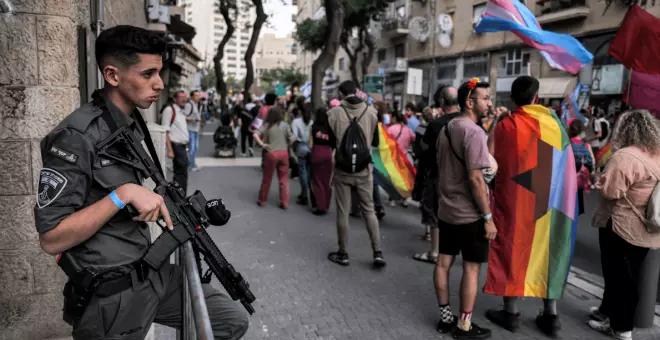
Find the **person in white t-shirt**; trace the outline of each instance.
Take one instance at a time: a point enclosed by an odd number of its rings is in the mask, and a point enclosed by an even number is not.
[[[173,99],[173,103],[164,108],[161,121],[161,125],[165,128],[166,134],[166,141],[168,152],[168,157],[173,159],[173,166],[174,180],[183,188],[184,192],[187,190],[188,174],[188,161],[187,146],[189,142],[189,135],[186,117],[183,112],[183,108],[187,100],[187,94],[182,90],[175,93]]]

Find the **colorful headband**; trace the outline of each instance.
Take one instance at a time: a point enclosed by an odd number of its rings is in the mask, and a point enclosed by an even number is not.
[[[469,90],[468,95],[467,97],[470,98],[472,92],[477,86],[477,85],[480,81],[480,79],[476,77],[474,78],[473,78],[468,82],[467,86]]]

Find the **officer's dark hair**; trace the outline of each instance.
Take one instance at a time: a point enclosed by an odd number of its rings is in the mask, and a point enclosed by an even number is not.
[[[471,96],[475,94],[477,88],[489,88],[490,84],[486,82],[478,82],[473,90],[471,92],[468,86],[469,82],[465,82],[459,87],[458,91],[458,103],[462,112],[467,109],[467,104],[468,96]]]
[[[517,106],[522,106],[532,104],[538,92],[539,88],[539,82],[536,78],[526,75],[516,78],[512,84],[511,91],[511,98]]]
[[[357,87],[355,83],[354,82],[350,80],[346,80],[339,85],[339,91],[343,96],[355,95],[357,91]]]
[[[273,92],[270,92],[266,94],[264,100],[266,105],[269,106],[275,105],[275,103],[277,99],[277,95]]]
[[[190,97],[192,98],[195,94],[199,92],[198,90],[192,90],[190,93]]]
[[[139,54],[163,55],[166,50],[166,42],[159,33],[130,25],[120,25],[108,29],[101,32],[96,41],[95,48],[96,60],[100,70],[104,67],[113,62],[119,63],[117,66],[126,68],[139,63]]]

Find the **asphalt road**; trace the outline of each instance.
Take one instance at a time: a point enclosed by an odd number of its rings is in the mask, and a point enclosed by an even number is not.
[[[573,262],[573,266],[592,274],[602,276],[602,272],[600,262],[600,251],[598,243],[598,234],[597,229],[591,227],[591,216],[597,205],[598,192],[592,191],[588,197],[585,208],[585,213],[580,216],[574,255]],[[198,157],[213,157],[214,149],[214,145],[212,141],[212,133],[218,125],[215,123],[206,125],[200,141],[200,148],[198,152]],[[255,152],[260,151],[256,147]],[[240,143],[238,153],[240,154]]]
[[[381,223],[381,242],[388,265],[383,271],[371,270],[371,253],[368,237],[361,219],[351,218],[348,251],[351,257],[351,266],[343,267],[327,261],[327,253],[336,249],[334,208],[324,217],[313,216],[303,207],[293,204],[285,212],[277,207],[277,189],[275,183],[271,187],[269,203],[262,209],[255,204],[261,173],[259,167],[206,167],[190,175],[189,189],[202,189],[207,197],[222,197],[232,213],[232,218],[226,226],[209,228],[209,232],[230,263],[247,279],[257,299],[254,305],[257,311],[251,318],[251,326],[245,339],[311,339],[320,340],[381,339],[386,340],[449,339],[433,330],[439,315],[432,282],[433,265],[412,260],[412,254],[427,249],[428,244],[417,237],[423,232],[417,208],[387,207],[387,215]],[[562,323],[561,339],[607,339],[586,326],[588,308],[599,304],[598,299],[569,284],[559,305]],[[546,339],[534,326],[534,319],[542,305],[536,298],[520,302],[522,330],[514,334],[498,328],[484,318],[485,309],[501,307],[501,298],[479,292],[474,312],[473,321],[493,330],[493,340]],[[595,231],[590,229],[587,218],[580,229],[580,242],[576,247],[576,258],[594,271],[599,268],[597,239]],[[457,260],[450,276],[450,291],[452,306],[458,307],[461,260]],[[200,147],[199,157],[211,157],[213,153],[212,135],[203,135]],[[175,340],[175,331],[169,327],[157,326],[155,338],[161,340]],[[635,339],[657,339],[658,328],[635,331]],[[291,195],[297,195],[299,188],[297,181],[290,181]],[[485,282],[486,268],[482,268],[480,283]],[[205,130],[212,133],[214,126],[207,126]],[[212,285],[219,286],[215,279]]]

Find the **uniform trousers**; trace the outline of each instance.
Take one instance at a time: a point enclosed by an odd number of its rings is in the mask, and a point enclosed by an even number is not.
[[[151,271],[147,279],[120,293],[106,297],[93,296],[80,319],[74,324],[72,335],[75,340],[92,340],[96,339],[115,340],[141,340],[145,338],[153,322],[181,330],[183,319],[183,272],[181,266],[166,263],[157,271]],[[247,331],[249,323],[247,315],[242,306],[209,285],[204,283],[203,290],[215,339],[234,340],[242,338]]]

